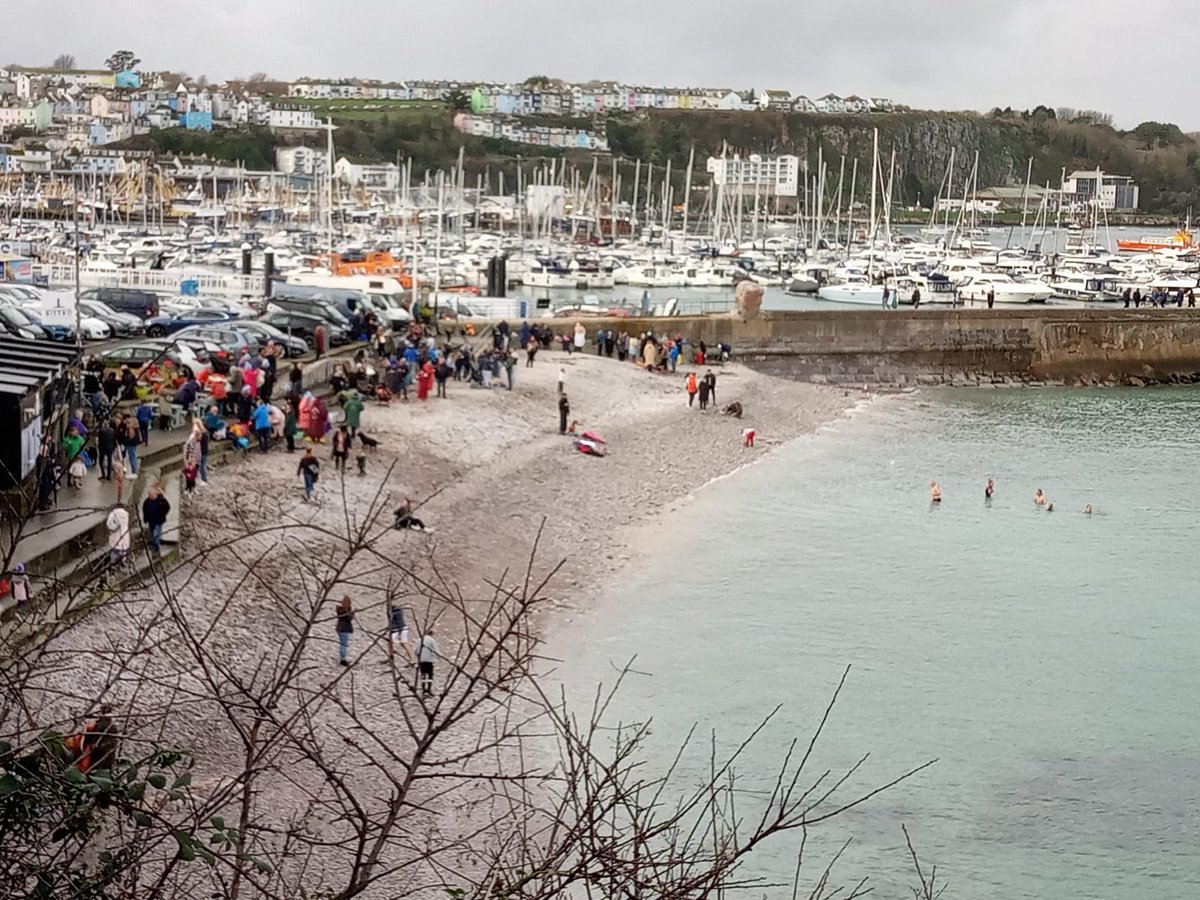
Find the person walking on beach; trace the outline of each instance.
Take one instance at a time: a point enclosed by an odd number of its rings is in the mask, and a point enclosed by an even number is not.
[[[409,643],[409,632],[402,606],[393,602],[389,606],[389,630],[388,651],[390,659],[394,657],[396,646],[400,647],[407,661],[411,666],[415,661]]]
[[[709,384],[707,379],[702,379],[699,384],[699,407],[701,411],[705,411],[707,408],[709,400]]]
[[[716,391],[716,377],[710,368],[704,376],[703,381],[708,387],[708,401],[715,406],[717,402]]]
[[[260,452],[265,453],[269,452],[269,445],[271,429],[270,416],[270,410],[268,406],[263,400],[259,398],[252,414],[253,429],[259,443]]]
[[[506,374],[507,386],[507,391],[513,391],[514,371],[516,360],[515,353],[509,352],[504,355],[503,365]]]
[[[690,372],[687,376],[685,382],[685,386],[688,396],[688,402],[689,408],[693,406],[698,391],[697,380],[694,372]]]
[[[557,378],[557,394],[562,395],[565,390],[566,373],[565,368],[560,366]]]
[[[994,493],[994,480],[989,478],[985,490],[985,501],[990,503]]]
[[[161,539],[164,525],[171,508],[170,502],[164,497],[160,486],[156,484],[150,488],[147,498],[143,501],[142,512],[143,519],[148,531],[147,547],[156,555],[161,554]]]
[[[354,615],[349,595],[343,595],[336,609],[336,627],[339,643],[339,662],[341,666],[349,666],[349,656],[351,637],[354,631],[353,619]]]
[[[304,498],[307,503],[312,499],[315,486],[319,477],[319,471],[320,465],[311,447],[306,447],[304,455],[299,462],[297,474],[303,476],[304,490]]]
[[[565,434],[567,431],[568,418],[570,411],[570,406],[568,398],[565,393],[560,393],[558,403],[560,434]]]
[[[434,663],[440,656],[440,651],[437,643],[433,635],[434,630],[431,625],[421,639],[419,650],[419,674],[422,693],[427,696],[431,693],[434,679]]]
[[[351,437],[347,425],[343,423],[338,428],[334,435],[332,442],[332,454],[336,469],[344,475],[351,441]]]

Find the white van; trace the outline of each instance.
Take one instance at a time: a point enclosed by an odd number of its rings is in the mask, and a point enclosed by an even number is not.
[[[378,314],[386,318],[393,328],[407,324],[412,318],[408,308],[411,292],[406,291],[398,280],[392,277],[363,275],[338,276],[309,272],[293,272],[286,278],[286,284],[322,289],[333,292],[355,291],[369,301]]]

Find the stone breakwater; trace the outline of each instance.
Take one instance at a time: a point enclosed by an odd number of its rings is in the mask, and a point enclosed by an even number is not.
[[[849,310],[842,309],[768,312],[742,319],[735,315],[652,319],[609,319],[587,325],[631,332],[681,333],[697,344],[702,340],[710,347],[729,342],[738,360],[762,372],[815,383],[874,387],[903,387],[915,385],[1104,384],[1200,383],[1200,311],[1186,308],[1127,310],[1120,308],[1080,309],[1016,308],[1009,309]]]

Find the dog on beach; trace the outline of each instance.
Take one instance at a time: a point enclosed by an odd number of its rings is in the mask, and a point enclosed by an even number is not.
[[[572,420],[569,425],[568,430],[567,428],[568,433],[573,434],[577,432],[577,427],[580,423],[576,420]]]
[[[360,431],[358,435],[362,446],[365,449],[377,449],[379,445],[379,441]]]
[[[359,476],[365,476],[366,472],[366,465],[367,459],[365,453],[360,451],[356,458],[356,463]]]

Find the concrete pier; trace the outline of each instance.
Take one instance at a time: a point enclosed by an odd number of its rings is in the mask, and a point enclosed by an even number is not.
[[[767,312],[746,322],[734,316],[584,320],[590,334],[600,327],[637,334],[646,331],[674,335],[677,331],[698,344],[701,339],[714,351],[721,342],[730,342],[737,359],[759,370],[818,383],[884,385],[1044,382],[1076,384],[1174,382],[1200,381],[1200,309],[1172,308],[1159,309],[1056,309],[1036,308],[880,310],[819,310]]]

